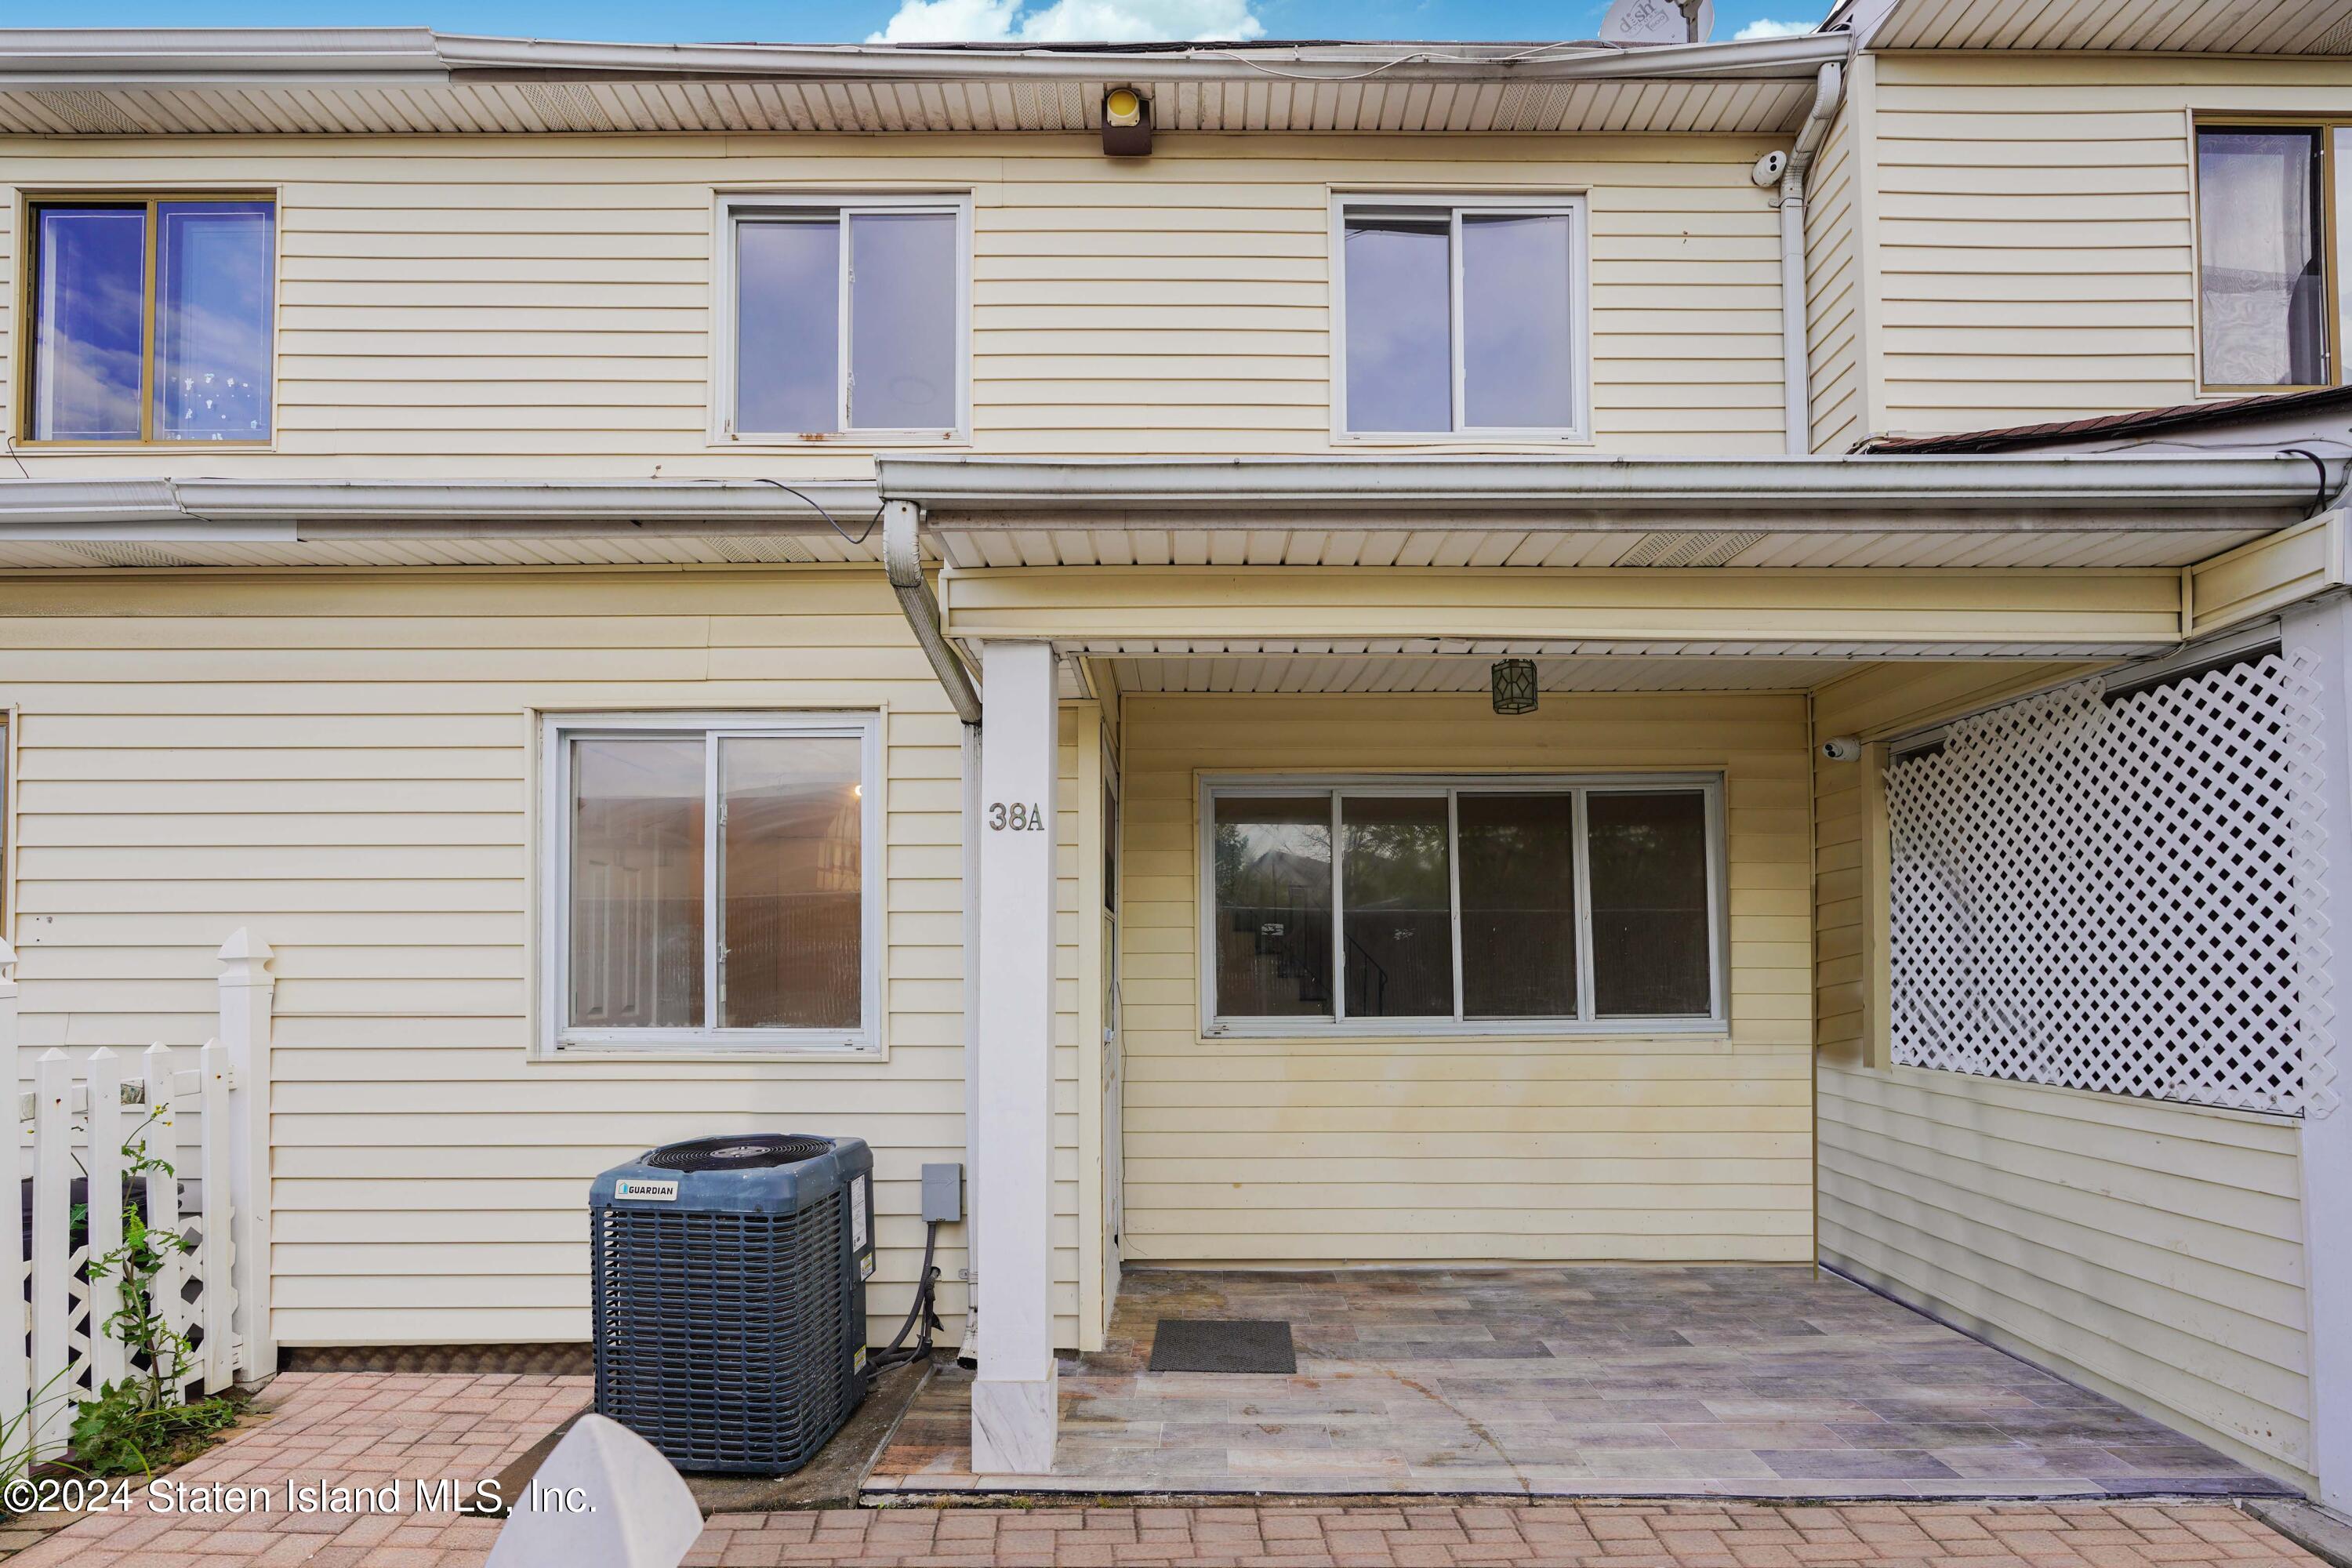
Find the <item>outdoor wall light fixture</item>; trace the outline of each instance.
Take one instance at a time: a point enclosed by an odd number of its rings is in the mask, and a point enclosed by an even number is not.
[[[1106,90],[1102,102],[1102,142],[1105,154],[1114,156],[1149,156],[1152,142],[1151,101],[1132,86],[1114,86]]]
[[[1533,660],[1516,658],[1497,661],[1491,668],[1490,678],[1493,710],[1498,714],[1514,715],[1534,711],[1538,706],[1538,670]]]

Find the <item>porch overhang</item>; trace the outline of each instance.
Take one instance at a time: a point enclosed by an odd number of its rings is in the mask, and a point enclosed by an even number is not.
[[[1726,459],[1360,458],[1107,462],[912,458],[882,460],[880,493],[919,505],[940,559],[945,635],[964,649],[994,639],[1048,639],[1075,658],[1654,659],[2111,658],[2146,657],[2345,579],[2337,514],[2313,515],[2345,480],[2345,465],[2291,456],[2084,458],[2071,456]]]
[[[1430,565],[1457,567],[2184,567],[2305,520],[2346,482],[2347,464],[2294,455],[2084,457],[2081,455],[1685,458],[1379,456],[1196,460],[1036,460],[934,456],[885,457],[877,465],[880,494],[919,505],[941,558],[953,568],[1111,565],[1227,566]]]

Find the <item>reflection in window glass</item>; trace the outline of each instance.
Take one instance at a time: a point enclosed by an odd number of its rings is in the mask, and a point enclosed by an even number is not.
[[[153,434],[157,439],[265,440],[270,432],[270,327],[272,302],[272,207],[267,203],[165,203],[158,205]]]
[[[1648,793],[1594,791],[1587,801],[1595,1008],[1600,1016],[1704,1016],[1710,1012],[1710,928],[1705,799],[1696,792]]]
[[[2229,386],[2315,385],[2326,380],[2326,296],[2323,261],[2318,131],[2283,128],[2275,130],[2203,130],[2199,134],[2200,314],[2203,377],[2207,384]]]
[[[758,736],[719,739],[721,1027],[855,1028],[860,1021],[862,959],[860,744],[853,738]]]
[[[839,227],[835,219],[764,220],[738,225],[736,323],[737,430],[756,433],[828,433],[838,426]]]
[[[699,1027],[703,1025],[705,742],[698,737],[581,738],[572,743],[571,761],[572,824],[568,920],[569,1026],[582,1028]]]
[[[38,441],[136,441],[142,437],[146,213],[142,207],[37,208],[35,219],[35,318],[29,436]]]
[[[1572,386],[1570,220],[1564,215],[1466,215],[1463,220],[1463,327],[1465,425],[1471,427],[1539,429],[1570,427],[1574,422]]]
[[[1453,429],[1450,218],[1444,217],[1350,216],[1344,226],[1347,426],[1357,432],[1440,432]]]
[[[886,213],[852,216],[850,426],[866,429],[945,429],[957,426],[957,217],[951,213]]]
[[[1346,1011],[1349,1017],[1414,1017],[1454,1015],[1451,878],[1448,856],[1448,803],[1444,797],[1383,797],[1350,795],[1342,796],[1342,900],[1345,938]]]
[[[1568,1017],[1578,1012],[1573,796],[1564,793],[1508,795],[1470,792],[1458,799],[1464,1016],[1488,1018]]]
[[[1290,797],[1221,797],[1216,801],[1213,836],[1216,994],[1222,1013],[1241,1016],[1332,1016],[1331,952],[1332,847],[1328,795]]]

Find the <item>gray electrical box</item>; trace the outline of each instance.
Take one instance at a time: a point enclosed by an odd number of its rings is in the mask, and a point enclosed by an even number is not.
[[[956,1163],[924,1163],[921,1169],[921,1218],[927,1222],[959,1223],[963,1219],[962,1166]]]

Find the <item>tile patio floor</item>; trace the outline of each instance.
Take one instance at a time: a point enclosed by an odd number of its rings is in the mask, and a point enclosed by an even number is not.
[[[1376,1504],[1297,1500],[1213,1507],[897,1507],[714,1516],[687,1560],[689,1568],[2319,1568],[2316,1561],[2257,1521],[2221,1502],[1912,1502],[1839,1505],[1673,1502],[1465,1502],[1403,1499]],[[265,1396],[268,1416],[172,1476],[186,1485],[302,1476],[344,1481],[490,1475],[586,1400],[582,1378],[317,1373],[279,1378]],[[81,1520],[9,1561],[19,1568],[483,1568],[499,1524],[415,1507],[394,1514],[117,1513]]]
[[[976,1491],[1807,1497],[2101,1497],[2284,1492],[2288,1489],[2198,1443],[1834,1276],[1801,1268],[1721,1267],[1265,1273],[1129,1270],[1104,1351],[1063,1363],[1061,1439],[1053,1478],[974,1478],[969,1471],[967,1377],[935,1375],[868,1480],[868,1494]],[[1279,1318],[1292,1322],[1299,1370],[1295,1376],[1149,1373],[1152,1334],[1159,1318]]]

